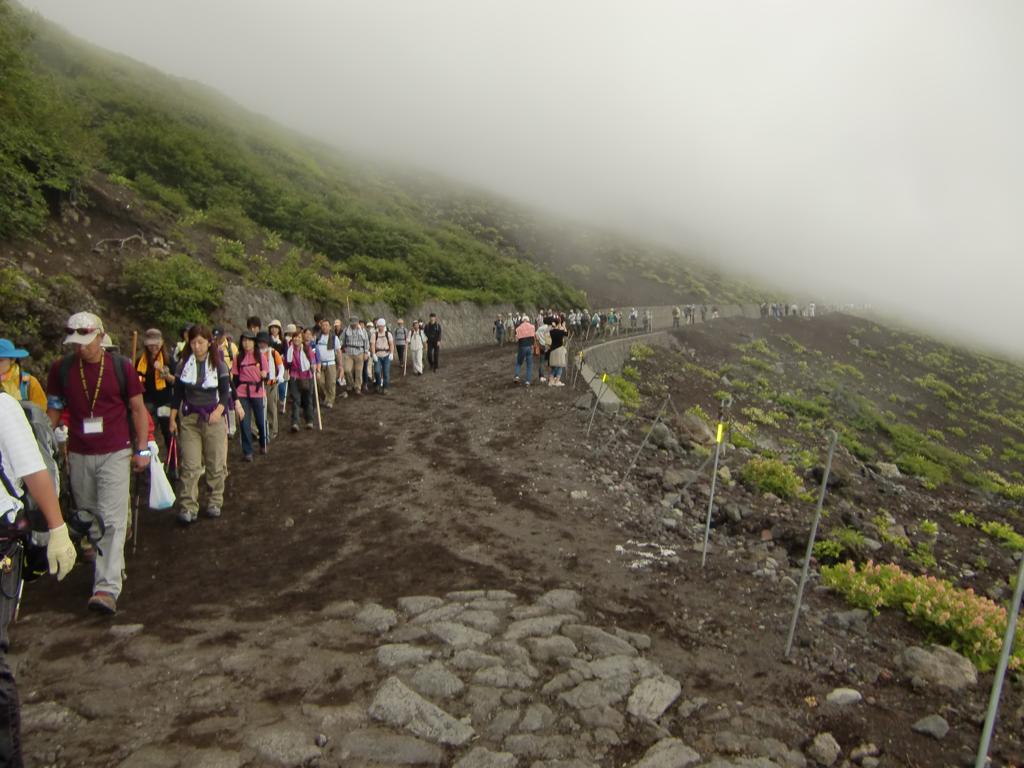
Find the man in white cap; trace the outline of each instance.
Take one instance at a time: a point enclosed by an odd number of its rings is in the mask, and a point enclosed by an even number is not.
[[[367,335],[359,326],[359,319],[353,316],[349,318],[349,325],[342,334],[342,367],[343,377],[349,388],[357,395],[362,396],[363,372],[363,367],[366,356],[369,350],[369,341]]]
[[[105,532],[97,547],[98,553],[95,564],[93,594],[88,603],[90,609],[107,614],[114,614],[121,590],[125,542],[130,501],[130,472],[146,470],[151,459],[148,444],[149,420],[143,400],[143,389],[130,360],[106,351],[103,347],[104,328],[101,319],[88,311],[71,315],[66,325],[64,344],[73,346],[74,352],[55,362],[49,372],[47,405],[51,423],[56,427],[64,414],[68,417],[70,481],[76,506],[92,513],[103,521]]]

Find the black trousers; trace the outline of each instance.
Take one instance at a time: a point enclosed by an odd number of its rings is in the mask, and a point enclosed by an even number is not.
[[[438,369],[438,362],[439,346],[437,342],[432,343],[428,341],[427,348],[427,358],[429,367],[435,371]]]
[[[7,629],[14,616],[21,579],[21,564],[22,552],[20,546],[10,553],[15,565],[10,572],[0,575],[0,647],[0,768],[23,768],[20,738],[20,706],[15,680],[6,660],[6,654],[9,644]]]
[[[407,344],[399,345],[396,344],[397,360],[398,364],[398,368],[401,369],[404,365]]]

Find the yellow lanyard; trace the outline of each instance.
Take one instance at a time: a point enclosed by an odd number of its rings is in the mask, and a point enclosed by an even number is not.
[[[106,354],[105,351],[101,358],[95,391],[92,397],[90,407],[90,418],[94,417],[94,410],[99,398],[103,377]],[[79,370],[84,393],[88,402],[89,399],[89,393],[84,371],[84,365],[80,358]]]

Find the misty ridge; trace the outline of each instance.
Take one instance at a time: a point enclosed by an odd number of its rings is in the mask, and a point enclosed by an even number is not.
[[[84,4],[31,0],[23,4],[89,41],[223,92],[239,104],[353,154],[383,160],[386,168],[419,168],[517,201],[531,208],[628,234],[766,287],[766,298],[866,304],[918,328],[1017,357],[1024,311],[1017,295],[1024,280],[1024,159],[1021,93],[1024,59],[1018,33],[1024,26],[1024,6],[1014,2],[786,3],[397,3],[274,2],[142,4],[113,0]]]

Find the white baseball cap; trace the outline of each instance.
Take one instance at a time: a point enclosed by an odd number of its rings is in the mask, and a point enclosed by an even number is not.
[[[88,345],[98,336],[104,334],[104,328],[101,319],[95,314],[88,312],[80,312],[71,316],[68,320],[65,327],[66,337],[63,343],[68,344]]]
[[[386,326],[386,320],[383,318],[381,318],[376,321],[377,326]]]

